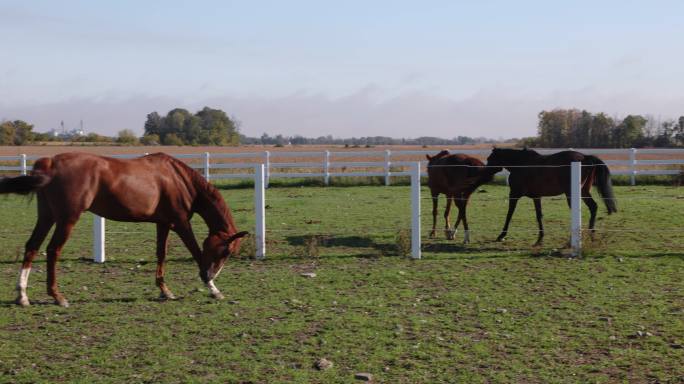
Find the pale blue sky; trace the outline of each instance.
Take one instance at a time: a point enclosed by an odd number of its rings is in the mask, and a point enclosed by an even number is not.
[[[543,109],[576,107],[622,116],[628,113],[650,114],[665,119],[684,114],[684,1],[574,1],[565,3],[545,1],[355,1],[335,2],[313,1],[109,1],[0,1],[0,119],[23,119],[35,123],[39,132],[58,126],[60,119],[75,127],[82,118],[87,129],[110,135],[126,127],[141,133],[146,114],[154,110],[164,113],[177,106],[195,110],[205,105],[223,109],[241,120],[244,134],[259,135],[263,132],[288,134],[350,136],[382,135],[413,137],[424,135],[510,137],[534,135],[537,113]]]

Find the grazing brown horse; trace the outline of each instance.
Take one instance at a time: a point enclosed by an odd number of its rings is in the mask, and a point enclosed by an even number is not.
[[[216,299],[223,297],[214,284],[214,279],[220,272],[228,256],[238,252],[241,238],[248,232],[238,232],[229,209],[219,192],[198,173],[182,162],[163,153],[154,154],[130,160],[123,160],[82,153],[66,153],[37,160],[30,175],[0,179],[0,193],[37,193],[38,219],[32,234],[27,243],[17,286],[18,295],[17,304],[24,306],[29,305],[26,288],[33,259],[52,226],[57,226],[47,247],[47,291],[60,306],[68,307],[68,302],[58,289],[56,277],[56,263],[74,226],[83,212],[87,210],[110,220],[155,223],[157,228],[157,259],[156,284],[161,289],[161,298],[174,299],[173,295],[164,282],[164,268],[169,230],[177,233],[198,264],[200,277]],[[209,233],[200,250],[189,221],[194,213],[199,214],[209,227]]]
[[[590,193],[592,184],[596,183],[599,193],[603,199],[609,214],[617,212],[616,203],[613,192],[609,169],[604,162],[595,156],[587,155],[574,151],[563,151],[550,155],[542,155],[533,150],[527,149],[504,149],[494,148],[487,160],[487,166],[506,168],[510,173],[508,180],[510,189],[509,196],[509,206],[504,227],[496,241],[502,241],[506,236],[510,222],[518,201],[521,197],[526,196],[533,199],[539,228],[538,238],[535,245],[539,245],[543,242],[544,232],[542,220],[541,200],[542,196],[553,196],[565,194],[569,206],[571,190],[570,175],[571,171],[570,166],[572,162],[582,162],[581,178],[582,182],[581,196],[591,213],[589,227],[593,234],[598,204],[593,199]]]
[[[429,236],[434,238],[436,229],[438,198],[440,193],[445,194],[447,198],[444,215],[445,221],[445,235],[449,240],[453,240],[456,231],[460,222],[463,221],[464,231],[464,243],[469,243],[469,229],[466,216],[466,208],[470,195],[481,185],[492,180],[494,174],[500,170],[493,171],[485,167],[483,162],[476,158],[461,154],[451,154],[447,151],[443,150],[433,157],[426,155],[428,162],[427,170],[428,174],[428,185],[431,191],[433,206],[433,225]],[[458,207],[459,213],[453,230],[450,226],[450,211],[452,201]]]

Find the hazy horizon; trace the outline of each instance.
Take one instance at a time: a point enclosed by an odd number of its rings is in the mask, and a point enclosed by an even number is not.
[[[349,2],[342,4],[326,4],[310,1],[237,3],[217,1],[116,2],[110,3],[32,1],[28,3],[13,0],[0,2],[0,41],[6,53],[0,63],[0,119],[23,119],[35,125],[37,132],[57,128],[62,120],[69,130],[83,120],[86,131],[110,135],[127,128],[141,134],[147,113],[158,111],[161,115],[178,106],[194,112],[204,106],[221,109],[240,120],[243,135],[286,135],[351,137],[370,136],[410,137],[429,136],[448,138],[459,136],[502,138],[534,136],[539,111],[560,108],[576,108],[618,116],[641,114],[667,119],[684,115],[684,58],[677,41],[684,35],[683,4],[677,1],[633,2],[606,1],[599,3],[580,1],[565,5],[537,1],[469,3],[436,1],[418,5],[410,2]]]

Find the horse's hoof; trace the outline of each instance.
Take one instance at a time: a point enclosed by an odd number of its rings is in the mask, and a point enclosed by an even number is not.
[[[64,308],[68,308],[70,305],[68,301],[66,299],[62,298],[60,299],[55,299],[55,304],[56,304]]]
[[[504,236],[499,236],[496,240],[497,242],[501,242],[505,240],[507,238]]]
[[[25,297],[20,297],[15,300],[15,302],[16,304],[23,307],[29,307],[30,305],[30,301]]]
[[[176,300],[176,298],[174,294],[170,292],[164,293],[165,292],[161,292],[159,298],[161,300]]]
[[[435,231],[431,231],[429,235],[429,238],[435,238],[436,234]]]
[[[214,299],[218,300],[222,300],[226,297],[220,292],[214,292],[211,294]]]

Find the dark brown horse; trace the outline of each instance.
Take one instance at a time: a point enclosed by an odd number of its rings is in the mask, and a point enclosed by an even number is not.
[[[466,207],[471,194],[481,185],[491,180],[496,172],[484,167],[484,163],[476,158],[461,154],[452,154],[444,150],[432,157],[426,154],[428,161],[427,171],[428,175],[428,185],[431,191],[433,206],[433,225],[429,236],[434,238],[436,231],[438,197],[440,193],[446,195],[446,206],[444,214],[445,222],[445,235],[449,240],[453,240],[456,231],[460,222],[463,221],[464,231],[464,243],[469,243],[469,229],[466,216]],[[450,211],[452,202],[458,207],[459,213],[453,230],[450,226]]]
[[[542,244],[544,233],[542,220],[541,197],[546,196],[553,196],[565,194],[569,206],[571,189],[570,176],[570,166],[572,162],[582,162],[581,178],[582,182],[581,196],[591,213],[589,224],[589,228],[593,233],[598,205],[593,199],[590,193],[592,184],[596,183],[599,193],[603,199],[609,214],[617,211],[609,170],[605,163],[596,156],[587,155],[574,151],[564,151],[549,155],[542,155],[533,150],[527,149],[502,149],[494,148],[487,160],[487,166],[505,168],[510,172],[508,183],[510,188],[508,211],[503,229],[496,241],[502,241],[506,236],[511,218],[515,210],[518,200],[524,196],[533,198],[539,230],[536,245]]]
[[[169,230],[177,233],[198,264],[200,277],[215,298],[222,298],[222,293],[214,286],[214,279],[220,272],[228,256],[238,252],[241,238],[248,232],[238,232],[229,209],[219,192],[198,173],[182,162],[163,153],[154,154],[131,160],[122,160],[81,153],[66,153],[37,160],[30,175],[0,179],[0,193],[37,193],[38,219],[32,234],[27,243],[17,286],[18,295],[17,303],[23,306],[29,305],[26,288],[33,259],[52,226],[57,226],[47,247],[47,291],[59,305],[66,307],[68,303],[58,289],[56,277],[56,263],[74,226],[83,212],[87,210],[110,220],[155,223],[157,228],[157,259],[156,284],[160,289],[162,298],[173,299],[173,295],[164,282],[164,270]],[[199,214],[209,227],[209,233],[200,250],[189,221],[194,213]]]

